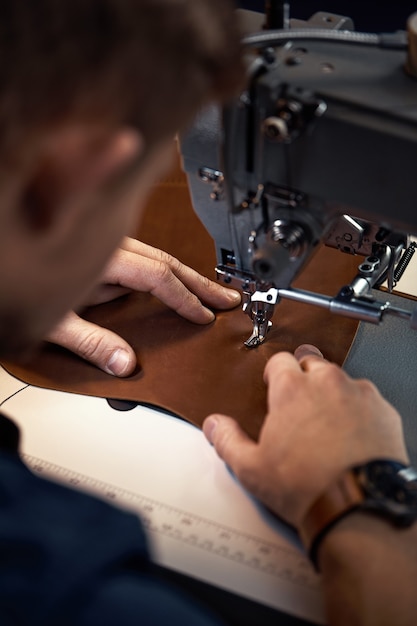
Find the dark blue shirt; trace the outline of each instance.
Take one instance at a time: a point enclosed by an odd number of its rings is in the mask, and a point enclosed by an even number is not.
[[[0,415],[0,626],[126,626],[176,624],[198,626],[209,626],[215,623],[206,613],[189,598],[172,589],[153,575],[145,534],[139,520],[135,515],[119,510],[100,500],[35,476],[21,461],[17,452],[18,430],[10,420]]]

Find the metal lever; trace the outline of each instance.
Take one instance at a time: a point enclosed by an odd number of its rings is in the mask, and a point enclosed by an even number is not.
[[[378,324],[382,322],[384,315],[389,315],[404,319],[408,321],[412,329],[417,330],[417,307],[412,312],[392,306],[389,302],[380,302],[370,297],[355,297],[352,286],[348,285],[341,289],[337,296],[333,297],[293,288],[283,289],[272,288],[265,292],[257,291],[251,294],[245,291],[247,300],[243,307],[243,311],[251,317],[253,324],[253,333],[244,344],[249,348],[255,348],[264,342],[268,331],[272,325],[271,319],[274,311],[274,306],[280,298],[287,299],[324,308],[333,313],[371,323]]]
[[[405,310],[391,305],[390,302],[379,302],[370,297],[356,298],[350,286],[348,285],[340,290],[338,296],[334,298],[327,296],[297,289],[277,289],[279,297],[318,306],[326,309],[333,313],[371,323],[378,324],[382,322],[383,316],[387,314],[404,319],[409,321],[410,327],[417,330],[417,308],[412,311]]]

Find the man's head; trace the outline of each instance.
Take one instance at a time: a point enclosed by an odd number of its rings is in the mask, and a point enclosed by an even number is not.
[[[138,127],[148,142],[163,138],[188,121],[191,112],[209,97],[227,97],[241,80],[239,65],[235,20],[228,0],[59,0],[2,0],[0,6],[0,145],[12,151],[23,135],[28,139],[37,139],[46,130],[77,118],[90,122],[105,121],[118,126],[122,123]]]
[[[138,208],[151,185],[167,168],[173,135],[188,123],[200,107],[212,99],[225,100],[235,93],[243,75],[238,35],[233,14],[227,0],[55,0],[3,0],[0,6],[0,354],[15,354],[38,340],[67,309],[79,303],[122,236],[128,232],[138,215]]]

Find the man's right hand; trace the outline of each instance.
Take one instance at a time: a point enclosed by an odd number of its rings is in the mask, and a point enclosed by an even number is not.
[[[203,429],[208,439],[245,488],[286,521],[297,527],[314,501],[343,470],[374,458],[391,458],[408,463],[400,415],[381,395],[373,384],[366,380],[353,380],[339,367],[325,360],[315,346],[299,346],[294,355],[284,352],[274,355],[266,365],[265,380],[268,386],[268,411],[258,442],[251,440],[240,428],[233,418],[222,415],[210,415],[204,422]]]

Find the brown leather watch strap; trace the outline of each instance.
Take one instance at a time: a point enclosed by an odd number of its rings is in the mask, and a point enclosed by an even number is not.
[[[347,470],[320,495],[315,501],[307,513],[300,527],[300,537],[309,554],[310,558],[317,569],[317,554],[318,548],[322,540],[327,533],[334,525],[339,520],[349,513],[357,509],[360,504],[364,501],[365,497],[355,474],[352,470]]]

